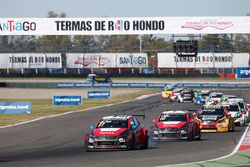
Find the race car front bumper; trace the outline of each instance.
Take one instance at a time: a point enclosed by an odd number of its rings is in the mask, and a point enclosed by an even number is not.
[[[202,125],[200,126],[201,132],[228,132],[228,124],[215,124],[211,125]]]
[[[126,139],[125,138],[111,137],[98,137],[94,138],[90,138],[88,142],[88,147],[87,145],[88,150],[103,149],[126,149],[128,148]]]
[[[166,130],[161,130],[159,131],[155,130],[154,133],[153,139],[156,140],[164,140],[179,139],[188,139],[188,138],[186,130],[176,129],[164,129]]]

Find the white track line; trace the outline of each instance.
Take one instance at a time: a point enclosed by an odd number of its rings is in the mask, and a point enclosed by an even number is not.
[[[204,163],[208,162],[215,161],[230,157],[231,156],[235,154],[239,149],[248,131],[250,124],[250,123],[249,123],[242,136],[239,142],[235,148],[232,153],[228,154],[228,155],[213,159],[201,161],[195,162],[184,163],[178,164],[167,165],[157,166],[160,167],[168,167],[172,166],[171,167],[179,165],[179,166],[190,165],[196,163]]]

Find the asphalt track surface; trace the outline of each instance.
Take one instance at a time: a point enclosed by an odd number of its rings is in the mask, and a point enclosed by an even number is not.
[[[0,129],[0,166],[17,167],[37,166],[46,167],[66,167],[70,166],[75,167],[91,166],[101,167],[116,166],[114,167],[132,166],[143,167],[174,164],[206,160],[224,156],[232,152],[243,134],[245,127],[236,127],[235,132],[225,133],[203,133],[201,141],[167,141],[155,143],[150,142],[150,148],[146,150],[118,151],[85,152],[84,147],[84,134],[88,132],[88,126],[95,123],[100,117],[115,114],[131,114],[135,113],[140,114],[144,112],[147,118],[141,122],[149,129],[152,125],[152,119],[155,119],[162,111],[170,109],[196,109],[200,107],[191,103],[170,103],[162,99],[159,95],[145,99],[97,109],[50,118],[30,123],[8,128]],[[246,90],[241,92],[233,90],[225,93],[232,94],[247,98],[248,103],[250,100],[248,96],[250,92]]]

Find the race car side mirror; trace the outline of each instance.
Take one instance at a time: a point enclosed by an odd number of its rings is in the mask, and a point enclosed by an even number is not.
[[[249,111],[250,109],[250,104],[247,104],[247,107]]]
[[[151,121],[155,124],[157,123],[157,120],[155,119]]]
[[[136,125],[132,125],[131,128],[131,130],[133,130],[137,128],[137,126]]]
[[[89,128],[90,131],[92,132],[94,129],[95,128],[94,125],[90,125]]]

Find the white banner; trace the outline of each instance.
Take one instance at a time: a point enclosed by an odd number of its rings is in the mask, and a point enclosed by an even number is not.
[[[174,53],[158,53],[158,68],[227,68],[244,67],[248,67],[249,58],[249,54],[247,53],[198,53],[197,57],[179,57]]]
[[[148,67],[148,61],[147,54],[143,53],[144,54],[136,53],[91,53],[87,54],[75,53],[68,53],[66,54],[67,60],[67,68],[129,68],[133,67],[137,68]]]
[[[115,62],[115,54],[111,53],[91,53],[87,54],[75,53],[67,53],[66,55],[67,59],[67,63],[66,67],[69,68],[114,68],[116,67]]]
[[[116,59],[116,64],[118,68],[133,68],[131,67],[140,68],[147,68],[148,66],[148,59],[147,54],[143,53],[119,53],[121,54],[116,54],[117,58]]]
[[[215,34],[238,33],[250,33],[250,16],[238,16],[236,17],[138,17],[96,18],[0,18],[0,35],[120,35],[143,34]]]
[[[26,68],[62,68],[61,57],[60,53],[44,53],[46,54],[40,53],[17,53],[13,54],[0,54],[0,68],[3,69],[7,69],[16,68],[14,69],[21,68],[19,69]]]

